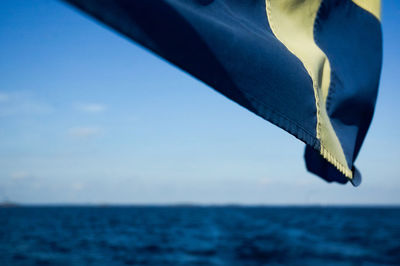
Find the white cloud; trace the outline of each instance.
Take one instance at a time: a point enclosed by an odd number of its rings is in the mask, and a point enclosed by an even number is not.
[[[107,108],[105,105],[97,103],[87,103],[83,104],[78,104],[77,107],[78,110],[89,113],[97,113],[104,112]]]
[[[73,127],[68,130],[69,135],[75,137],[81,138],[85,138],[92,137],[99,134],[102,131],[97,127]]]

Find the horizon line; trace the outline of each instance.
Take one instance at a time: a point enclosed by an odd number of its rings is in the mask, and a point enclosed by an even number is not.
[[[188,202],[162,203],[117,203],[101,202],[97,203],[83,202],[76,203],[60,202],[34,203],[25,203],[10,201],[2,201],[0,204],[0,208],[11,207],[350,207],[364,207],[369,208],[377,207],[382,208],[386,207],[393,208],[400,208],[400,204],[396,203],[339,203],[341,204],[335,203],[210,203]]]

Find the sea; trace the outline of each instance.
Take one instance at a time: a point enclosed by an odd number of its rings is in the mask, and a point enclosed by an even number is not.
[[[178,206],[37,206],[0,208],[0,265],[181,265],[400,265],[400,207],[325,207],[321,206],[303,207],[230,206],[202,206],[180,205]]]

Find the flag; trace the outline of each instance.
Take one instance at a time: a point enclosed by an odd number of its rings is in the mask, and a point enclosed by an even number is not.
[[[329,182],[345,183],[350,180],[355,186],[361,182],[361,176],[354,164],[372,119],[378,90],[382,58],[382,36],[380,22],[380,0],[374,0],[89,0],[65,0],[71,4],[202,81],[228,98],[288,132],[306,144],[305,154],[306,168]]]

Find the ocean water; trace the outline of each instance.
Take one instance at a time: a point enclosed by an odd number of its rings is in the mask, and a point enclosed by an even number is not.
[[[174,207],[30,207],[0,208],[0,265],[283,265],[400,265],[400,208],[300,207],[210,207],[176,206]]]

